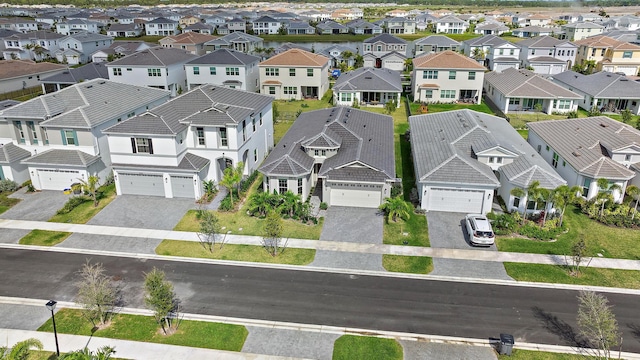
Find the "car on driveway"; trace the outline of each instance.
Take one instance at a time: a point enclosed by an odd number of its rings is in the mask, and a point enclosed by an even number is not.
[[[472,245],[493,245],[495,240],[495,235],[493,231],[490,223],[486,216],[479,214],[466,214],[465,219],[466,229],[469,236],[470,241]]]

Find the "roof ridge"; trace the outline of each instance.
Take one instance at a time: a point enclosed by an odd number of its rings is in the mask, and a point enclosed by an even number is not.
[[[419,180],[421,181],[435,172],[446,165],[447,164],[452,160],[458,156],[456,152],[454,151],[453,150],[453,154],[448,158],[437,166],[432,169],[428,172],[423,175]],[[452,147],[451,144],[450,147]]]

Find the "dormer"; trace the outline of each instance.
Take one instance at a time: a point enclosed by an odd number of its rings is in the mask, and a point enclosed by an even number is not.
[[[472,145],[473,153],[479,162],[483,163],[489,166],[492,170],[496,170],[502,166],[513,162],[518,156],[518,154],[505,148],[498,144],[483,142],[477,142]]]
[[[633,143],[626,146],[621,147],[609,152],[611,156],[611,159],[628,167],[632,164],[640,162],[640,145]]]
[[[327,127],[325,127],[324,131],[319,134],[301,142],[301,144],[306,154],[314,159],[316,163],[322,163],[326,159],[331,157],[337,154],[342,140],[340,136]]]

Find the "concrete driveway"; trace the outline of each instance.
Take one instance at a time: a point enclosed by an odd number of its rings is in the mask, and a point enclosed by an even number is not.
[[[431,211],[427,213],[427,217],[429,236],[431,247],[436,248],[465,249],[479,251],[497,251],[495,245],[487,247],[477,247],[470,244],[469,238],[465,228],[464,219],[466,214],[462,213],[436,212]],[[430,274],[433,275],[493,279],[513,280],[507,275],[502,263],[482,261],[437,258],[433,258],[434,271]]]
[[[332,206],[327,210],[321,235],[320,240],[327,241],[350,242],[372,244],[382,244],[383,222],[384,216],[376,209]],[[383,271],[381,254],[370,254],[327,251],[317,251],[315,259],[309,266],[336,268]]]
[[[0,218],[19,220],[46,221],[56,214],[57,211],[64,206],[65,202],[69,199],[70,195],[66,195],[61,191],[42,191],[30,193],[26,193],[26,187],[17,191],[8,197],[21,199],[22,200],[10,209],[2,214],[0,214]]]

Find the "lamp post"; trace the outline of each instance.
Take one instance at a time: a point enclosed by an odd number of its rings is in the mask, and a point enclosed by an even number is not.
[[[46,308],[51,311],[54,334],[56,346],[56,353],[59,358],[60,354],[58,342],[56,325],[55,320],[54,311],[56,307],[57,301],[51,300],[49,300],[46,304]]]

